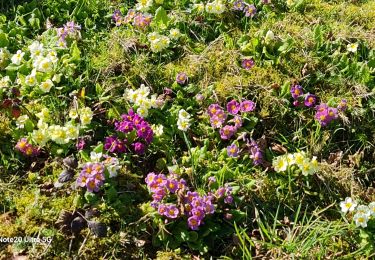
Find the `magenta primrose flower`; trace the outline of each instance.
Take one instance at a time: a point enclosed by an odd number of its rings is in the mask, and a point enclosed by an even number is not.
[[[315,95],[311,94],[308,93],[305,98],[304,105],[307,107],[313,107],[315,105],[317,98]]]
[[[244,4],[243,0],[238,0],[234,2],[233,5],[233,9],[238,11],[242,11],[244,9],[245,3]]]
[[[249,70],[254,67],[255,63],[254,59],[250,58],[251,59],[243,59],[242,64],[241,62],[242,68],[243,68],[247,70]]]
[[[253,160],[253,164],[256,166],[262,164],[263,160],[263,153],[259,146],[255,140],[251,140],[250,145],[250,158]]]
[[[227,153],[229,157],[238,157],[238,155],[239,149],[237,145],[233,144],[227,147]]]
[[[347,101],[346,99],[342,99],[338,105],[337,108],[338,110],[344,112],[347,108]]]
[[[243,10],[245,14],[246,17],[252,17],[250,18],[254,17],[257,11],[256,7],[255,6],[251,4],[252,5],[246,5]]]
[[[76,182],[78,187],[86,187],[89,192],[98,192],[100,188],[104,183],[105,179],[104,172],[105,168],[103,164],[101,163],[93,163],[89,162],[91,163],[86,163],[83,167],[81,172]]]
[[[29,157],[33,157],[38,155],[40,153],[40,149],[34,146],[30,143],[28,142],[27,138],[21,138],[17,143],[15,147],[16,149],[24,155]]]
[[[223,111],[221,107],[217,104],[211,104],[208,108],[208,113],[210,117],[214,116],[221,111]]]
[[[105,140],[104,149],[110,152],[115,153],[125,153],[126,151],[126,149],[125,142],[121,140],[115,136],[109,136],[111,137],[106,137]]]
[[[233,122],[235,123],[235,128],[238,129],[242,126],[243,122],[241,116],[237,115],[233,118]]]
[[[302,86],[298,85],[294,85],[292,86],[290,91],[293,98],[294,99],[296,99],[302,95],[303,95],[303,91]]]
[[[227,103],[227,110],[229,113],[234,115],[238,113],[240,109],[240,104],[235,100],[233,100]]]
[[[167,206],[166,210],[164,214],[166,217],[174,219],[178,217],[179,213],[179,211],[177,207],[176,206],[172,204],[172,205]]]
[[[316,106],[316,111],[315,118],[321,125],[322,126],[326,126],[333,120],[337,119],[338,117],[338,109],[330,107],[326,104],[324,103],[319,104],[321,105]]]
[[[221,128],[219,132],[221,137],[223,140],[227,140],[231,138],[235,133],[236,132],[236,128],[235,127],[230,125],[227,125],[222,128]]]
[[[241,102],[240,107],[240,111],[243,112],[251,112],[255,110],[255,106],[256,106],[254,102],[249,100],[245,100]]]
[[[140,28],[145,28],[145,27],[150,25],[152,19],[151,15],[147,14],[137,13],[134,17],[133,25]]]
[[[188,79],[188,77],[186,73],[182,72],[181,72],[177,74],[176,78],[176,82],[179,84],[183,85],[187,83]]]
[[[198,230],[198,228],[201,224],[201,220],[197,217],[196,216],[192,216],[188,218],[188,225],[191,230]]]

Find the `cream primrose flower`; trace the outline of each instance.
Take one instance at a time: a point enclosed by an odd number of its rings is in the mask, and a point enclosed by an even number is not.
[[[48,132],[49,130],[51,140],[57,143],[58,144],[66,144],[68,143],[70,139],[67,134],[67,130],[66,127],[64,127],[57,125],[52,125],[48,128]]]
[[[205,8],[205,5],[202,3],[197,3],[193,5],[193,9],[197,11],[199,13],[200,13],[204,12]]]
[[[357,52],[358,47],[358,43],[350,43],[352,44],[348,44],[347,47],[347,51],[354,53]]]
[[[295,164],[297,164],[297,166],[302,167],[305,159],[306,157],[306,153],[304,152],[297,152],[299,153],[294,153]]]
[[[182,109],[180,109],[178,115],[180,120],[181,119],[190,119],[190,115],[186,110]]]
[[[357,213],[353,216],[353,220],[354,220],[357,227],[363,227],[363,228],[367,227],[368,217],[367,215],[361,213]]]
[[[151,43],[155,41],[160,38],[160,35],[156,32],[151,32],[153,33],[148,34],[147,38],[149,41]]]
[[[283,172],[287,170],[288,165],[288,161],[286,156],[284,155],[276,157],[273,161],[272,164],[276,172]]]
[[[41,59],[37,67],[36,67],[38,71],[43,72],[49,72],[53,70],[53,63],[50,59],[45,57],[46,58]]]
[[[368,205],[371,216],[375,217],[375,202],[372,202]]]
[[[20,65],[21,62],[25,54],[25,53],[20,50],[18,50],[16,54],[13,55],[11,59],[12,63],[16,65]]]
[[[155,136],[160,137],[163,133],[164,132],[163,129],[163,125],[153,125],[151,126],[153,131],[155,135]]]
[[[294,154],[287,154],[286,157],[289,167],[290,166],[296,163],[295,162]]]
[[[183,131],[187,131],[189,129],[190,125],[190,117],[191,117],[189,113],[187,113],[184,109],[180,109],[178,115],[178,119],[177,123],[178,129],[179,129]]]
[[[160,105],[157,98],[157,94],[153,94],[152,96],[151,94],[150,103],[151,107],[154,108],[159,108],[160,106]]]
[[[273,40],[274,42],[275,37],[274,33],[270,30],[268,30],[265,36],[265,43],[268,44],[270,44]]]
[[[10,79],[9,76],[6,76],[0,79],[0,89],[3,88],[8,88],[9,86]]]
[[[52,79],[53,82],[58,83],[61,81],[61,74],[55,74]]]
[[[38,121],[37,125],[38,129],[47,129],[49,128],[48,124],[43,120],[42,119],[38,120]]]
[[[10,53],[6,47],[2,48],[0,48],[0,65],[4,62],[9,59]]]
[[[311,164],[310,160],[306,158],[303,163],[301,167],[300,168],[302,172],[303,175],[307,176],[313,174],[315,172]]]
[[[225,10],[225,5],[219,0],[215,0],[217,1],[211,2],[206,4],[206,8],[205,9],[207,13],[220,14],[224,12]]]
[[[355,207],[356,209],[357,203],[353,201],[350,197],[346,197],[344,201],[340,202],[341,211],[345,213],[354,211]]]
[[[74,108],[69,111],[69,116],[71,119],[75,119],[78,118],[78,113],[77,109]]]
[[[43,147],[50,139],[47,129],[37,129],[39,130],[34,130],[32,134],[32,138],[39,146]]]
[[[147,12],[150,8],[151,6],[152,8],[153,0],[138,0],[138,3],[136,5],[136,10],[143,12]]]
[[[166,36],[161,36],[155,40],[151,42],[151,50],[154,52],[160,52],[165,49],[169,47],[170,41],[170,39]]]
[[[368,218],[371,214],[371,212],[369,207],[365,205],[359,205],[358,207],[357,205],[356,211],[357,215],[358,213],[361,214],[366,215]]]
[[[31,73],[31,74],[25,77],[25,84],[29,86],[35,86],[38,82],[36,78],[35,73]]]
[[[32,65],[35,70],[37,70],[37,69],[40,65],[40,64],[44,58],[43,56],[36,56],[33,60],[33,61]]]
[[[44,44],[37,42],[39,41],[35,41],[30,45],[28,46],[29,52],[30,50],[31,58],[35,59],[33,58],[43,55],[44,50],[43,45]]]
[[[169,37],[174,40],[178,40],[180,38],[181,34],[179,29],[175,28],[170,30],[170,34]]]
[[[81,108],[79,113],[81,122],[81,124],[85,126],[86,125],[90,124],[93,116],[93,113],[89,107],[84,107],[86,108]]]
[[[150,93],[150,88],[145,86],[144,84],[141,84],[138,90],[137,90],[140,96],[144,98],[147,98]]]
[[[137,115],[138,113],[141,117],[146,118],[148,115],[148,108],[147,108],[143,106],[142,106],[138,108],[137,109]]]
[[[52,63],[56,64],[58,61],[57,52],[54,50],[49,50],[46,56],[46,58],[47,58],[52,61]]]
[[[95,162],[99,162],[103,155],[102,153],[97,153],[93,151],[90,152],[90,157],[91,161]]]
[[[79,127],[73,124],[73,122],[69,122],[65,125],[66,131],[67,129],[67,134],[68,138],[72,139],[73,140],[77,139],[79,135]]]
[[[53,86],[54,86],[53,82],[49,79],[45,81],[40,84],[39,87],[44,93],[48,93]]]
[[[23,116],[19,116],[16,121],[17,128],[22,129],[23,129],[27,120],[29,119],[28,115],[21,115]]]

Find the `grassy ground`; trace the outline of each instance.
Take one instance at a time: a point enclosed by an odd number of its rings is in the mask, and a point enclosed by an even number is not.
[[[0,258],[5,259],[17,256],[26,256],[30,259],[148,259],[207,259],[211,256],[221,259],[259,258],[294,259],[306,258],[365,259],[374,257],[375,229],[370,225],[365,229],[356,227],[350,217],[342,216],[338,202],[350,197],[367,204],[375,200],[374,186],[375,174],[375,83],[374,79],[375,45],[375,1],[294,1],[299,3],[288,7],[283,1],[271,1],[270,10],[261,12],[252,20],[241,20],[237,14],[230,12],[218,20],[202,20],[183,11],[187,1],[175,1],[174,8],[167,9],[184,36],[176,46],[161,55],[149,52],[145,35],[125,26],[115,27],[110,17],[115,8],[133,6],[133,1],[64,1],[51,1],[45,0],[35,6],[42,13],[41,24],[49,17],[53,24],[61,25],[71,18],[82,25],[82,38],[78,44],[81,54],[71,81],[66,82],[70,90],[59,94],[68,96],[71,91],[85,89],[84,103],[94,110],[94,125],[85,135],[91,135],[93,147],[108,134],[112,125],[108,122],[127,110],[129,105],[124,97],[125,88],[137,88],[141,83],[152,87],[152,92],[160,94],[167,88],[173,87],[175,75],[183,70],[193,83],[182,97],[175,96],[161,112],[153,114],[150,120],[153,124],[163,124],[168,134],[160,141],[151,145],[149,153],[143,157],[126,157],[116,183],[115,195],[108,188],[94,204],[70,184],[55,189],[54,184],[62,170],[62,154],[56,155],[51,152],[35,160],[22,157],[13,148],[17,140],[14,135],[15,121],[4,112],[0,112],[0,210],[0,237],[26,236],[54,237],[50,244],[24,243],[0,243]],[[220,221],[221,229],[206,241],[208,250],[197,249],[187,243],[182,243],[176,247],[158,242],[155,236],[162,233],[160,226],[155,224],[149,205],[151,199],[144,181],[145,174],[156,169],[165,170],[177,160],[181,169],[189,167],[192,161],[191,152],[182,135],[170,126],[176,122],[171,115],[180,106],[195,111],[193,130],[187,134],[192,147],[204,147],[205,139],[208,144],[208,153],[195,165],[197,189],[204,192],[203,179],[210,174],[223,174],[225,180],[239,187],[233,208],[242,217]],[[249,131],[254,139],[264,142],[266,165],[254,168],[246,157],[234,161],[219,156],[226,145],[209,127],[208,117],[203,113],[213,101],[223,105],[231,99],[244,97],[257,103],[257,124]],[[306,91],[318,96],[322,102],[337,102],[343,98],[347,99],[349,109],[338,121],[324,128],[315,122],[312,110],[293,107],[290,95],[283,95],[283,87],[294,82],[300,83]],[[272,158],[287,151],[291,153],[301,150],[318,157],[321,169],[307,180],[301,177],[291,180],[274,172],[270,165]],[[64,221],[64,211],[82,215],[89,210],[98,210],[101,214],[93,218],[108,226],[107,237],[94,237],[89,227],[76,234],[63,231],[57,219]],[[52,97],[52,101],[25,99],[25,106],[34,112],[39,102],[64,115],[72,103]],[[263,51],[264,43],[255,46],[251,39],[262,40],[269,29],[275,34],[275,40],[286,48]],[[17,19],[17,5],[27,1],[13,1],[8,4],[0,3],[0,10],[9,20]],[[257,61],[249,72],[241,68],[241,58],[251,56]],[[29,28],[25,37],[32,39],[45,30],[42,25],[39,30]],[[347,43],[359,43],[358,53],[354,54],[346,52]],[[202,93],[206,100],[199,104],[193,102],[197,93]],[[78,154],[72,144],[64,155]]]

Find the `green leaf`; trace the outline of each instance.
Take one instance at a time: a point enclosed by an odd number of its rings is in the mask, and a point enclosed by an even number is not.
[[[192,232],[189,232],[189,236],[188,240],[189,242],[193,242],[197,241],[198,237],[198,233],[194,231],[190,231]]]
[[[284,54],[287,53],[293,48],[294,42],[293,38],[290,37],[285,40],[284,40],[282,45],[278,48],[278,51]]]
[[[1,49],[3,47],[7,47],[9,44],[8,36],[7,34],[2,32],[1,34],[0,32],[0,45]]]
[[[159,7],[156,11],[155,13],[155,17],[154,21],[158,23],[162,23],[167,26],[169,19],[167,13],[163,7]]]
[[[290,83],[291,82],[287,81],[281,86],[281,91],[279,96],[282,97],[283,97],[289,93],[290,91]]]
[[[84,196],[86,200],[89,204],[92,204],[98,200],[98,196],[96,194],[86,191]]]
[[[4,24],[5,23],[7,19],[5,15],[0,15],[0,24]]]
[[[83,159],[87,162],[91,161],[89,155],[85,152],[82,150],[80,151],[79,152],[79,153],[82,159]]]
[[[71,46],[71,52],[70,50],[71,57],[72,55],[71,61],[79,61],[80,59],[80,55],[81,53],[77,45],[77,43],[78,42],[74,41]]]
[[[99,145],[95,147],[93,151],[96,153],[102,153],[103,151],[103,146],[104,148],[103,143],[100,143]]]

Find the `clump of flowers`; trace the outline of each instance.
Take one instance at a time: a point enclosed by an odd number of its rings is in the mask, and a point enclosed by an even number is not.
[[[247,17],[254,17],[257,11],[256,7],[252,4],[249,4],[245,2],[242,0],[238,0],[233,3],[233,9],[237,11],[242,11],[245,15]]]
[[[354,212],[353,220],[354,220],[357,227],[363,227],[363,228],[367,227],[368,221],[371,220],[375,219],[375,202],[372,202],[367,205],[358,205],[352,198],[348,197],[344,199],[346,200],[340,202],[341,211],[346,214],[346,213],[350,212]]]
[[[31,144],[27,139],[28,138],[21,138],[17,143],[15,147],[16,147],[17,150],[26,156],[31,157],[37,156],[40,152],[39,148]]]
[[[315,95],[308,93],[305,96],[304,94],[302,86],[298,85],[293,85],[290,90],[292,97],[294,100],[293,105],[298,106],[302,103],[301,100],[303,101],[304,106],[310,108],[315,106],[316,112],[315,115],[315,119],[319,122],[321,126],[327,126],[332,121],[338,118],[339,112],[344,112],[347,108],[347,100],[343,99],[340,101],[336,108],[332,107],[325,103],[321,103],[316,106],[317,100],[318,99]]]
[[[253,161],[253,164],[256,165],[261,165],[263,162],[263,152],[259,145],[255,140],[251,140],[249,145],[250,149],[250,157]]]
[[[134,26],[142,29],[150,25],[151,21],[152,21],[152,17],[151,15],[147,13],[137,12],[137,11],[133,9],[129,9],[127,15],[123,17],[121,11],[117,10],[115,10],[112,16],[112,20],[115,22],[116,26],[120,26],[123,24],[127,24],[132,23]],[[141,10],[139,9],[138,9],[136,10]]]
[[[115,130],[119,132],[119,134],[110,136],[105,139],[104,149],[110,152],[115,153],[123,153],[127,152],[131,150],[138,154],[144,154],[147,147],[152,141],[154,136],[154,132],[148,122],[142,117],[138,114],[134,113],[133,110],[129,110],[128,114],[124,114],[121,116],[121,120],[115,122]],[[128,138],[121,138],[118,136],[123,136],[125,134]]]
[[[220,0],[216,0],[212,2],[208,2],[205,7],[206,12],[208,13],[217,14],[222,14],[225,10],[225,4]]]
[[[155,32],[148,34],[148,39],[151,45],[150,46],[151,50],[156,53],[156,52],[160,52],[169,47],[170,42],[170,38],[168,36],[162,35],[156,32]]]
[[[61,47],[65,47],[67,46],[67,42],[66,41],[68,37],[71,38],[80,38],[80,34],[81,26],[77,24],[73,21],[68,21],[67,23],[62,26],[64,27],[57,28],[57,32],[59,39],[57,43],[58,46]]]
[[[137,108],[136,113],[145,118],[146,117],[148,116],[149,110],[149,109],[153,108],[157,108],[161,106],[162,102],[157,98],[157,94],[152,94],[149,98],[150,92],[150,88],[145,86],[143,83],[139,88],[135,90],[129,89],[126,90],[125,94],[126,98],[129,102],[134,104]]]
[[[76,182],[78,187],[86,187],[88,192],[98,192],[105,181],[106,177],[109,178],[117,176],[117,173],[120,168],[118,159],[114,157],[107,156],[100,153],[91,152],[90,156],[92,161],[84,164]]]
[[[210,118],[210,123],[213,128],[219,128],[220,135],[223,140],[229,140],[238,130],[242,125],[242,117],[237,114],[242,113],[253,112],[256,106],[254,102],[249,100],[244,100],[240,102],[236,101],[237,100],[233,100],[227,103],[227,113],[217,104],[211,104],[208,108],[208,114]],[[233,125],[227,125],[223,126],[225,123],[228,116],[229,115],[233,116],[233,119],[229,120]]]
[[[189,129],[191,122],[191,115],[183,109],[181,109],[180,111],[179,109],[177,124],[179,130],[183,131],[187,131]]]
[[[172,173],[167,176],[163,174],[158,174],[151,172],[146,177],[145,181],[152,195],[153,200],[150,205],[157,210],[159,215],[163,216],[170,220],[183,219],[187,222],[188,227],[192,230],[197,230],[204,222],[205,216],[214,214],[218,204],[222,201],[227,204],[233,203],[232,188],[227,185],[223,187],[219,187],[216,191],[211,190],[207,195],[201,195],[195,191],[190,191],[185,180]],[[217,180],[211,177],[210,184],[211,184]]]
[[[283,172],[287,171],[289,168],[290,170],[293,165],[297,166],[304,176],[312,175],[313,174],[319,170],[319,166],[317,160],[315,156],[311,159],[309,158],[305,152],[296,152],[298,153],[290,154],[290,153],[283,155],[277,157],[273,159],[272,165],[273,165],[275,171],[280,173]]]
[[[321,105],[316,106],[316,110],[315,119],[319,122],[321,126],[326,126],[332,121],[338,118],[338,109],[336,108],[330,107],[326,104],[324,103],[319,104]]]

